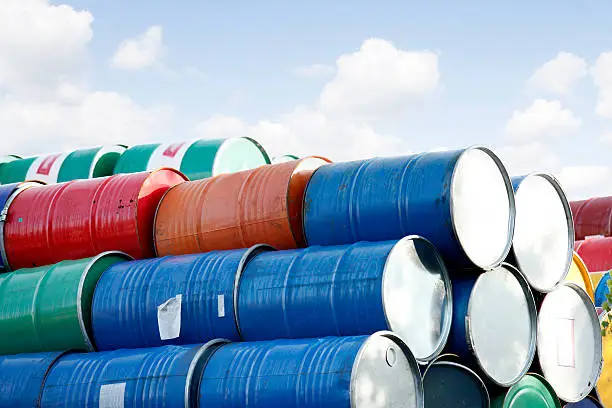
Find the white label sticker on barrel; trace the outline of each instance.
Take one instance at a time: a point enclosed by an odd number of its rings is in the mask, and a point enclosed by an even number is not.
[[[574,319],[566,318],[557,318],[557,363],[559,366],[575,368],[575,348]]]
[[[53,155],[37,157],[30,166],[27,172],[25,180],[41,181],[50,184],[57,183],[61,167],[69,153],[62,153]]]
[[[187,151],[194,142],[181,142],[179,143],[172,143],[160,144],[151,155],[148,162],[147,167],[148,170],[154,170],[163,167],[169,167],[180,170],[182,161]]]
[[[218,317],[221,318],[225,317],[225,308],[224,295],[218,295]]]
[[[162,304],[158,306],[158,325],[160,337],[161,340],[175,339],[179,337],[181,328],[181,311],[182,295],[179,294],[169,299]]]
[[[100,389],[99,400],[99,408],[124,408],[124,397],[125,393],[126,383],[117,383],[113,384],[106,384],[102,385]]]

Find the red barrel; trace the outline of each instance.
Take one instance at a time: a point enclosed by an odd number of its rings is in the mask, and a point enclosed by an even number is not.
[[[612,236],[612,197],[598,197],[580,201],[574,201],[570,203],[574,224],[575,236],[576,240],[581,240],[587,237],[599,235],[608,236]]]
[[[612,237],[599,237],[597,238],[591,238],[581,241],[576,241],[575,246],[575,250],[586,265],[588,270],[593,272],[600,271],[607,271],[612,269]]]
[[[153,223],[156,210],[162,196],[169,188],[186,180],[180,172],[170,169],[161,169],[156,171],[112,176],[104,178],[74,181],[55,185],[28,188],[17,195],[8,208],[4,225],[5,257],[12,269],[41,266],[61,261],[90,257],[109,250],[122,251],[137,259],[154,257],[153,236]]]

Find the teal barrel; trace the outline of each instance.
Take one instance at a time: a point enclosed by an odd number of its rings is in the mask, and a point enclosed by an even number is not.
[[[0,274],[0,350],[0,354],[11,354],[63,350],[69,349],[91,351],[95,349],[92,343],[91,308],[94,290],[99,278],[106,269],[117,263],[129,260],[127,255],[117,252],[107,252],[96,257],[70,261],[64,261],[53,265],[35,268],[23,269],[10,273]]]
[[[191,180],[198,180],[226,173],[232,173],[257,167],[270,163],[270,159],[261,145],[251,138],[244,137],[227,139],[211,140],[202,139],[189,142],[149,144],[133,146],[124,153],[118,162],[114,170],[115,174],[139,172],[149,170],[154,170],[161,167],[169,167],[179,170]]]

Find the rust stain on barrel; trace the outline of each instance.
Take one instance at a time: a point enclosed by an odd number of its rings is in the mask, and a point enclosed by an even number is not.
[[[155,237],[156,251],[159,256],[184,254],[249,247],[256,244],[265,243],[280,249],[290,249],[305,246],[305,242],[302,225],[302,212],[305,189],[314,171],[330,160],[317,157],[309,157],[296,161],[262,166],[254,169],[181,184],[170,189],[160,203],[155,222]]]

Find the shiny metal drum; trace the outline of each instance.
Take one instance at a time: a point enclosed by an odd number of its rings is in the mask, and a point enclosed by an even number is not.
[[[518,267],[533,288],[541,292],[549,292],[565,279],[572,261],[574,241],[574,234],[571,210],[565,194],[560,184],[551,174],[535,173],[525,176],[511,178],[515,192],[516,214],[513,244],[509,259],[511,263]]]
[[[272,340],[282,338],[310,338],[326,336],[342,336],[367,335],[380,330],[391,330],[405,342],[420,363],[427,363],[436,357],[443,349],[450,331],[452,315],[451,284],[444,263],[434,246],[422,237],[410,236],[397,241],[361,242],[350,245],[322,247],[260,253],[250,260],[240,278],[237,300],[237,317],[241,335],[244,341]]]
[[[369,336],[312,338],[209,345],[217,350],[212,350],[204,368],[200,383],[199,397],[200,407],[299,408],[424,408],[422,382],[417,363],[410,351],[398,337],[389,332],[379,332]]]
[[[453,278],[453,323],[447,346],[448,351],[475,362],[487,379],[499,386],[508,387],[520,380],[532,364],[536,350],[536,327],[537,315],[535,303],[529,286],[518,270],[508,264],[504,265],[474,277]]]
[[[428,366],[423,375],[423,383],[425,399],[425,406],[428,408],[452,408],[459,407],[482,408],[489,408],[490,404],[490,399],[488,391],[483,381],[476,373],[466,366],[461,364],[460,360],[454,356],[450,355],[442,355]]]
[[[584,290],[572,283],[565,283],[545,296],[539,311],[538,324],[538,359],[543,375],[553,387],[560,398],[568,402],[578,402],[588,395],[594,387],[600,375],[603,363],[602,352],[602,342],[599,321],[594,305]]]

